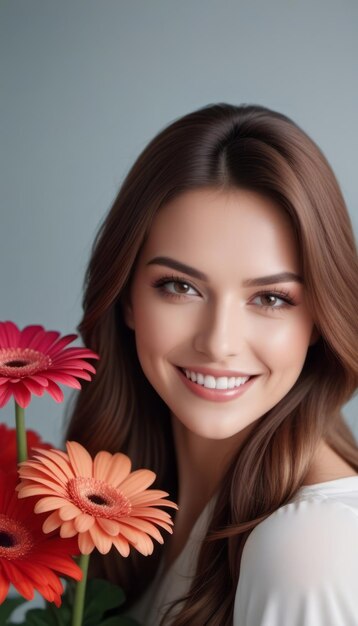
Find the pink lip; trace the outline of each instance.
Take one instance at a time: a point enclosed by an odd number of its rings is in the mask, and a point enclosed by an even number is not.
[[[228,401],[236,398],[242,395],[256,380],[257,376],[254,376],[245,383],[239,387],[225,390],[211,389],[205,387],[194,382],[187,378],[184,372],[178,367],[176,367],[180,377],[186,386],[195,394],[202,398],[213,401]]]

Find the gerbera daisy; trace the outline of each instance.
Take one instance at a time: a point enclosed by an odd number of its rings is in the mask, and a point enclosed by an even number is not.
[[[47,600],[60,606],[63,587],[58,575],[66,575],[77,580],[82,579],[82,572],[80,568],[70,556],[79,553],[77,542],[72,539],[62,539],[58,536],[44,534],[41,527],[44,519],[44,515],[38,516],[33,513],[33,498],[25,502],[18,500],[16,490],[17,472],[7,473],[0,471],[0,604],[5,600],[10,584],[13,584],[19,593],[28,600],[33,599],[35,589]]]
[[[178,508],[174,502],[162,499],[169,494],[162,490],[147,489],[155,480],[155,473],[146,469],[141,469],[131,472],[131,460],[122,453],[111,454],[105,451],[98,452],[94,460],[82,445],[76,442],[66,442],[67,453],[54,449],[50,451],[40,450],[33,460],[20,463],[19,472],[22,479],[18,487],[19,498],[36,495],[39,499],[34,509],[36,513],[52,512],[43,524],[43,531],[47,533],[59,528],[61,537],[70,537],[78,535],[78,545],[82,554],[90,554],[95,547],[103,554],[108,553],[113,544],[123,557],[128,556],[131,546],[146,556],[153,552],[154,546],[150,536],[160,543],[165,542],[156,525],[172,533],[173,522],[169,514],[155,507],[162,506]]]
[[[78,336],[74,334],[61,337],[58,331],[47,331],[40,325],[31,325],[26,327],[21,331],[12,321],[0,322],[0,408],[4,406],[13,395],[19,407],[26,408],[30,402],[32,393],[41,397],[46,390],[57,402],[63,401],[63,392],[56,383],[58,382],[77,389],[82,387],[77,379],[91,380],[90,372],[95,374],[95,368],[84,359],[99,359],[98,355],[86,348],[76,347],[64,348]]]
[[[0,470],[5,472],[12,471],[16,471],[17,459],[17,453],[16,428],[10,428],[4,424],[0,424]],[[32,456],[34,448],[52,449],[53,445],[43,441],[39,435],[34,430],[29,430],[26,432],[27,440],[27,447],[29,452],[29,456]]]

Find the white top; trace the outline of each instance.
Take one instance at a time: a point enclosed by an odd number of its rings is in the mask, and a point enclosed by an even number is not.
[[[247,540],[242,554],[241,571],[235,598],[233,626],[358,626],[358,475],[301,487],[293,499],[256,526]],[[184,548],[162,579],[163,561],[159,566],[155,578],[143,596],[127,613],[145,626],[159,626],[162,606],[187,592],[194,572],[201,541],[205,534],[216,499],[216,494],[206,506],[194,525]],[[172,615],[180,611],[178,606]],[[171,624],[172,618],[165,623]]]

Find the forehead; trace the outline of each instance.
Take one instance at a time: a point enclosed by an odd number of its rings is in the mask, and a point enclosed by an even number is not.
[[[239,266],[248,273],[265,270],[269,264],[270,269],[277,270],[287,269],[298,270],[298,254],[297,245],[290,219],[283,209],[272,200],[256,192],[242,189],[219,190],[206,188],[182,193],[160,209],[154,218],[141,255],[146,261],[156,254],[173,257],[203,269],[214,264]]]

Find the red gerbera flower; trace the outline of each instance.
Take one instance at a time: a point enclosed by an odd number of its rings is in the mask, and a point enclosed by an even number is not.
[[[34,498],[24,501],[18,500],[15,489],[17,481],[17,474],[13,472],[9,474],[0,471],[0,605],[8,594],[9,585],[13,584],[19,593],[28,600],[33,599],[35,589],[47,600],[60,606],[63,587],[58,575],[66,575],[81,581],[82,573],[80,567],[72,560],[71,555],[78,554],[77,539],[63,539],[58,536],[44,534],[41,527],[44,521],[44,515],[39,516],[33,513]]]
[[[17,451],[16,428],[10,428],[4,424],[0,424],[0,467],[2,471],[7,472],[16,471],[17,461]],[[29,457],[31,458],[33,454],[33,448],[51,449],[53,445],[43,441],[39,435],[34,430],[27,430],[26,434],[27,438],[27,448]]]
[[[60,337],[60,333],[56,331],[47,331],[40,325],[31,325],[26,327],[21,331],[12,321],[0,322],[0,408],[4,406],[12,396],[22,408],[26,408],[30,402],[32,393],[41,397],[46,390],[57,402],[63,401],[63,392],[56,383],[58,382],[77,389],[82,387],[77,379],[91,380],[90,372],[95,374],[95,368],[84,359],[99,359],[98,355],[87,348],[75,347],[65,349],[65,346],[77,338],[75,334]]]

